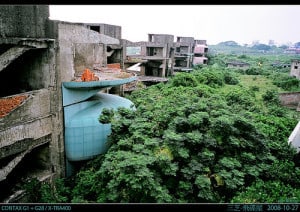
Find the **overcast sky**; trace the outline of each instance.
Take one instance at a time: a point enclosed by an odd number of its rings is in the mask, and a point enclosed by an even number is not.
[[[240,44],[250,44],[254,41],[258,41],[261,43],[268,44],[269,40],[274,40],[277,45],[283,44],[300,42],[300,29],[299,25],[300,17],[300,5],[50,5],[50,19],[72,22],[91,23],[101,23],[122,26],[122,38],[135,42],[140,41],[148,41],[148,33],[159,34],[173,34],[175,39],[179,36],[193,37],[199,39],[207,40],[208,45],[212,45],[224,41],[233,40]]]

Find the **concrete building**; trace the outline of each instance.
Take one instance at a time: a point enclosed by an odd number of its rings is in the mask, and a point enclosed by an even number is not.
[[[208,62],[208,58],[206,57],[208,52],[208,48],[206,40],[195,40],[194,43],[194,48],[193,63],[192,61],[193,66],[195,66],[199,64],[207,64]]]
[[[291,63],[290,76],[293,76],[297,78],[298,79],[300,79],[300,60],[295,60],[297,59],[291,61]]]
[[[119,26],[100,24],[91,24],[73,23],[49,20],[49,7],[45,5],[25,5],[21,6],[7,5],[1,5],[0,10],[0,95],[1,99],[0,138],[0,161],[1,165],[0,176],[1,200],[6,201],[19,201],[15,199],[4,200],[8,195],[12,195],[14,182],[23,181],[32,176],[42,180],[51,180],[57,177],[63,177],[66,173],[66,163],[64,141],[64,110],[62,90],[62,83],[71,81],[82,73],[85,68],[94,69],[105,67],[110,63],[118,63],[123,64],[122,48],[120,44],[121,30]],[[12,101],[12,108],[8,109],[4,107]],[[21,97],[22,101],[17,102]]]
[[[184,37],[178,36],[176,41],[174,44],[175,51],[174,54],[174,65],[173,70],[176,71],[191,71],[192,69],[192,64],[194,53],[194,38],[192,37]]]
[[[66,137],[78,139],[65,132],[66,122],[82,105],[75,105],[82,102],[84,106],[98,100],[94,94],[104,87],[103,93],[116,93],[121,94],[122,85],[117,83],[109,84],[91,83],[92,87],[84,87],[80,82],[77,86],[73,86],[85,69],[101,71],[108,67],[131,70],[142,77],[138,80],[162,82],[167,80],[167,76],[172,76],[175,56],[174,36],[166,34],[148,34],[148,41],[142,42],[132,42],[121,39],[121,27],[107,24],[89,23],[75,23],[53,20],[49,20],[49,5],[2,5],[0,9],[0,160],[0,186],[1,192],[0,201],[7,202],[20,202],[23,193],[13,187],[17,183],[25,183],[28,178],[34,178],[51,181],[58,177],[63,177],[67,175],[69,162],[66,155]],[[177,53],[183,53],[188,59],[186,64],[177,63],[183,67],[190,67],[194,39],[190,37],[178,37],[179,48]],[[117,101],[122,99],[110,96],[107,101],[111,98]],[[122,79],[122,84],[134,79],[130,77],[128,81]],[[131,102],[123,101],[124,105]]]
[[[138,81],[140,81],[147,85],[151,85],[156,83],[168,81],[167,77],[173,75],[174,48],[173,49],[174,36],[166,34],[148,34],[148,41],[133,42],[126,40],[122,40],[123,47],[124,63],[124,69],[131,72],[136,73],[138,77]]]
[[[128,70],[133,70],[131,66],[135,64],[139,63],[140,68],[133,69],[139,71],[138,75],[152,76],[157,77],[166,77],[170,75],[170,71],[172,59],[173,43],[174,37],[173,35],[159,34],[148,34],[148,41],[137,42],[123,41],[124,57],[125,68]]]
[[[122,38],[122,30],[121,26],[112,25],[108,24],[98,23],[85,23],[87,24],[83,24],[89,29],[92,30],[104,35],[115,38],[120,39]]]
[[[55,30],[53,25],[48,21],[49,13],[48,6],[6,6],[2,5],[0,8],[1,31],[0,38],[0,88],[0,96],[7,102],[9,97],[13,100],[22,95],[26,96],[26,100],[16,108],[0,119],[0,159],[1,165],[0,175],[1,191],[9,191],[11,188],[10,177],[16,175],[13,171],[18,170],[18,173],[22,173],[20,178],[25,178],[29,175],[33,175],[41,178],[50,178],[55,175],[62,176],[64,172],[63,122],[61,95],[61,90],[60,83],[62,79],[61,73],[56,70],[60,67],[56,60],[60,60],[57,53],[58,45],[55,39]],[[8,193],[1,192],[3,195]]]
[[[291,64],[290,63],[288,64],[289,63],[284,63],[277,61],[276,61],[272,63],[271,62],[271,66],[277,68],[291,68]]]
[[[240,61],[230,61],[226,63],[226,64],[228,68],[233,68],[244,69],[244,70],[249,68],[251,66],[249,65],[251,64]]]
[[[206,56],[208,51],[208,47],[205,40],[196,40],[192,37],[188,37],[178,36],[175,42],[173,41],[175,36],[166,34],[148,34],[148,42],[132,42],[125,40],[123,41],[124,57],[124,67],[126,70],[136,72],[140,76],[164,77],[171,76],[177,71],[191,71],[196,64],[207,64],[208,60]]]

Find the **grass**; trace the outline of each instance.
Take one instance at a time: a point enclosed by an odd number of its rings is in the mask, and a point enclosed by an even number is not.
[[[266,76],[260,75],[240,75],[239,80],[240,78],[240,85],[246,88],[250,89],[254,87],[255,87],[258,89],[256,93],[256,99],[259,101],[263,100],[262,99],[262,95],[268,90],[275,90],[279,92],[283,92],[283,90],[272,83],[272,80],[267,78]]]
[[[241,87],[246,89],[255,90],[255,94],[257,102],[258,101],[262,101],[262,95],[268,90],[275,90],[279,92],[283,92],[284,91],[272,83],[272,80],[267,78],[266,76],[260,75],[244,75],[240,74],[238,78],[240,82],[239,83],[238,85]],[[237,85],[225,85],[222,89],[222,90],[224,93],[228,93],[231,89],[237,86]]]
[[[262,97],[266,92],[268,90],[275,90],[279,92],[283,92],[283,90],[272,83],[272,80],[263,75],[244,75],[240,74],[238,77],[239,81],[240,81],[238,85],[226,85],[222,88],[222,92],[225,94],[231,91],[234,87],[238,86],[246,90],[253,90],[255,94],[255,98],[257,103],[261,107],[262,111],[266,111],[265,104]]]

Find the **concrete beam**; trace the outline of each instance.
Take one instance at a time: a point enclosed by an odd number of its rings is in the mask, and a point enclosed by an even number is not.
[[[28,138],[23,139],[16,142],[11,145],[0,148],[0,159],[16,154],[17,154],[26,150],[31,146],[38,146],[40,145],[51,141],[51,134],[50,134],[46,136],[38,139]]]
[[[0,55],[0,71],[4,70],[5,68],[17,58],[23,54],[27,51],[31,49],[35,49],[48,48],[49,44],[47,43],[55,41],[52,39],[23,39],[17,42],[19,43],[15,46],[7,50],[7,51]]]
[[[5,180],[8,175],[21,161],[27,153],[31,151],[31,149],[27,149],[29,150],[23,152],[23,153],[20,154],[11,161],[4,167],[0,170],[0,181],[1,181]]]
[[[48,43],[49,41],[53,42],[53,40],[49,39],[48,40],[42,39],[23,39],[18,42],[19,47],[20,46],[23,46],[31,48],[48,48]]]
[[[3,166],[0,170],[0,181],[2,181],[6,179],[6,178],[17,165],[21,162],[23,158],[35,148],[38,146],[42,145],[48,142],[48,141],[43,142],[45,143],[41,143],[35,146],[32,146],[27,149],[27,150],[21,153],[12,160],[4,167]]]
[[[3,70],[17,58],[30,49],[30,48],[25,46],[21,47],[20,46],[16,46],[7,50],[7,51],[0,55],[0,73]]]
[[[106,51],[106,56],[109,57],[116,51],[112,49],[111,51]]]
[[[49,117],[42,117],[38,119],[28,121],[28,122],[21,123],[18,125],[16,125],[2,131],[0,129],[0,148],[4,148],[4,147],[13,145],[14,143],[24,139],[27,138],[32,138],[35,140],[46,136],[53,133],[51,116],[47,116]]]

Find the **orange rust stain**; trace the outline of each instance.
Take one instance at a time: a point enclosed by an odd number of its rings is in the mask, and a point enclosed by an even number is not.
[[[112,68],[121,69],[120,64],[121,63],[110,63],[112,64],[107,64],[107,68]]]
[[[99,79],[99,77],[94,74],[90,69],[85,69],[82,75],[81,76],[81,80],[84,81],[98,81]]]
[[[5,98],[0,99],[0,118],[2,118],[8,114],[14,109],[18,107],[28,96],[26,95],[18,95],[20,96],[16,96]]]

